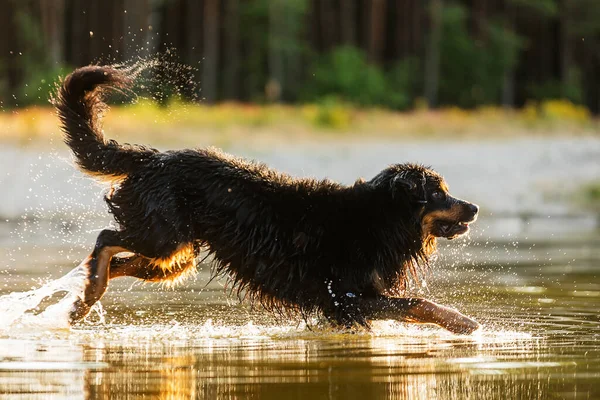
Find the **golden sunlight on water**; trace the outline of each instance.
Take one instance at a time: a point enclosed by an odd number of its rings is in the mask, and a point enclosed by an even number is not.
[[[495,384],[514,380],[512,372],[517,369],[521,371],[564,368],[561,363],[514,361],[510,363],[497,361],[503,358],[502,353],[520,349],[533,354],[541,345],[539,340],[526,333],[511,331],[482,331],[471,337],[460,337],[446,333],[436,328],[405,326],[389,322],[378,323],[373,334],[342,334],[325,331],[309,331],[293,325],[255,325],[251,323],[241,326],[216,325],[210,320],[201,325],[194,326],[172,325],[119,325],[77,329],[71,332],[30,333],[17,339],[1,339],[0,385],[7,391],[41,397],[54,393],[102,398],[134,393],[164,399],[211,398],[218,396],[256,395],[262,398],[295,398],[314,395],[320,398],[342,398],[358,396],[400,398],[452,398],[458,394],[471,393],[470,382],[477,382],[485,388],[484,382],[493,376]]]
[[[207,286],[208,271],[203,268],[196,280],[170,290],[125,279],[115,280],[102,302],[104,311],[69,329],[59,317],[66,308],[42,309],[60,304],[62,295],[40,299],[53,291],[79,290],[77,273],[58,280],[75,265],[75,261],[56,265],[35,254],[44,266],[21,264],[4,273],[0,294],[0,326],[0,398],[15,399],[213,399],[218,398],[313,399],[591,399],[600,398],[600,347],[600,317],[599,244],[597,235],[589,238],[550,242],[521,240],[518,252],[511,242],[458,242],[441,249],[441,257],[426,287],[415,289],[415,293],[455,307],[478,320],[484,327],[471,336],[453,335],[437,327],[403,324],[391,321],[376,321],[372,332],[342,333],[329,329],[316,320],[284,319],[240,303],[223,292],[223,282],[213,282]],[[44,257],[65,258],[63,250],[45,246]],[[41,307],[35,307],[23,318],[23,309],[41,301]],[[17,254],[33,254],[26,247]]]
[[[92,321],[78,325],[71,330],[36,330],[24,325],[5,332],[0,341],[0,387],[3,393],[29,398],[146,398],[169,399],[254,398],[275,399],[300,398],[481,399],[502,397],[535,399],[554,398],[593,398],[598,392],[595,383],[600,377],[600,352],[596,347],[599,323],[592,304],[586,301],[577,303],[577,308],[547,309],[554,304],[536,303],[526,285],[509,308],[478,303],[476,297],[466,307],[476,318],[493,321],[472,336],[456,336],[436,327],[411,325],[385,321],[375,323],[373,332],[338,333],[316,324],[309,329],[300,321],[283,321],[236,304],[228,305],[220,289],[199,293],[153,291],[145,286],[138,290],[120,292],[105,300],[106,322],[97,324]],[[549,287],[547,291],[563,305],[562,297],[568,298],[568,292]],[[490,298],[497,298],[500,287],[489,288]],[[516,292],[508,286],[504,294],[511,296]]]

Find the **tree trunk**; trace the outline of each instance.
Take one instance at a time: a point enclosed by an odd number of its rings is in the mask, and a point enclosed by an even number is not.
[[[71,33],[70,37],[71,45],[71,56],[69,61],[76,67],[82,66],[89,63],[89,29],[86,33],[87,21],[89,14],[88,5],[82,2],[75,1],[71,3],[72,11],[71,17],[69,22],[71,23]]]
[[[321,40],[323,49],[327,51],[334,47],[338,43],[337,36],[337,17],[334,8],[333,0],[318,0],[320,11]]]
[[[411,45],[412,43],[412,51],[419,54],[419,55],[423,55],[423,37],[425,36],[423,31],[423,27],[426,14],[423,11],[423,5],[421,0],[411,0],[412,8],[412,15],[413,15],[411,23],[413,27],[412,32]]]
[[[125,34],[125,44],[123,49],[123,53],[125,60],[131,60],[135,57],[147,57],[150,53],[147,43],[149,40],[148,31],[150,12],[149,0],[124,0],[124,8],[122,29]]]
[[[15,100],[12,96],[17,92],[17,85],[22,77],[22,71],[19,67],[19,55],[18,36],[16,24],[14,18],[17,6],[12,2],[7,2],[0,13],[0,37],[4,38],[0,42],[0,110],[9,105],[14,105]]]
[[[562,86],[562,91],[561,95],[566,98],[568,87],[571,83],[572,57],[572,52],[570,42],[570,23],[571,25],[570,16],[570,12],[569,1],[561,2],[560,17],[560,75]]]
[[[356,44],[356,0],[344,0],[341,5],[340,10],[341,39],[342,44],[346,45],[355,46]]]
[[[42,33],[44,33],[44,41],[47,51],[48,61],[54,66],[58,66],[63,62],[64,46],[64,24],[65,0],[40,0]]]
[[[515,103],[515,68],[516,67],[512,66],[505,70],[503,76],[502,104],[505,108],[513,108]],[[515,18],[513,8],[507,5],[505,13],[506,13],[506,17],[504,29],[507,31],[514,32],[514,20]]]
[[[381,64],[383,57],[383,52],[385,44],[386,20],[386,0],[371,0],[369,24],[368,47],[368,57],[370,62],[377,64]]]
[[[285,73],[283,55],[283,47],[280,42],[286,38],[285,31],[285,7],[284,0],[269,0],[269,22],[268,45],[268,64],[269,76],[267,84],[265,88],[265,94],[268,101],[279,101],[284,84],[284,77]]]
[[[219,34],[220,0],[204,0],[204,53],[205,57],[202,66],[202,97],[209,103],[213,103],[217,100],[219,53],[220,36]]]
[[[185,0],[172,0],[167,2],[162,3],[161,10],[160,25],[158,30],[159,34],[159,49],[163,52],[167,52],[174,48],[184,51],[183,57],[186,62],[187,50],[186,44],[189,40],[187,29],[190,19],[194,18],[193,20],[196,25],[202,25],[202,15],[193,16],[186,12],[185,4]]]
[[[225,4],[225,24],[227,28],[224,31],[225,34],[224,51],[225,64],[224,69],[224,81],[223,85],[224,97],[228,99],[234,99],[238,98],[239,90],[240,49],[239,24],[239,0],[227,0]]]
[[[184,96],[196,99],[200,98],[204,93],[204,80],[202,75],[199,71],[204,69],[205,58],[203,61],[204,49],[204,25],[198,22],[203,20],[203,16],[204,8],[201,0],[186,0],[184,17],[185,25],[185,47],[182,49],[183,53],[183,58],[185,62],[194,68],[194,80],[202,80],[201,84],[197,87],[189,88],[184,92]]]
[[[395,0],[395,21],[396,21],[394,42],[395,44],[395,56],[401,59],[405,57],[409,54],[409,49],[411,37],[411,17],[410,9],[412,1],[408,0]]]
[[[440,65],[440,43],[442,31],[442,24],[443,0],[430,0],[429,4],[430,26],[430,35],[427,50],[425,70],[425,97],[430,107],[436,107],[438,102],[438,96]]]
[[[487,30],[486,32],[488,12],[489,13],[487,0],[479,0],[473,3],[472,10],[471,9],[473,20],[473,26],[476,38],[485,41],[487,38]]]
[[[102,2],[96,2],[92,1],[87,4],[87,12],[89,16],[86,26],[81,34],[89,53],[85,61],[85,64],[99,61],[103,63],[119,61],[118,59],[106,59],[107,54],[103,54],[104,46],[104,40],[112,40],[112,46],[119,46],[116,50],[120,50],[119,42],[117,42],[115,37],[111,33],[111,28],[114,23],[112,8],[115,2],[114,0],[109,0]],[[102,14],[106,17],[106,21],[101,21],[93,16]],[[105,58],[98,60],[102,54]],[[114,55],[120,56],[120,51]]]

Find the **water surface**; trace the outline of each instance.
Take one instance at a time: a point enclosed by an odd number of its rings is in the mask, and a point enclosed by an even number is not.
[[[132,279],[115,280],[103,301],[104,322],[97,315],[69,330],[23,327],[14,327],[0,335],[0,395],[4,398],[245,398],[287,399],[292,398],[392,398],[456,399],[517,398],[537,399],[556,398],[591,399],[600,397],[600,351],[598,347],[600,287],[597,271],[600,264],[600,237],[592,231],[586,236],[569,239],[570,234],[548,241],[497,237],[487,243],[480,238],[443,245],[427,288],[415,288],[414,292],[456,307],[482,322],[485,328],[471,336],[456,336],[432,326],[420,326],[384,321],[375,324],[373,332],[346,333],[333,331],[311,319],[309,328],[301,319],[278,317],[242,304],[224,290],[224,282],[214,282],[206,286],[208,267],[201,270],[196,280],[173,290],[138,283]],[[24,265],[6,272],[1,294],[32,289],[51,276],[56,278],[74,266],[73,262],[53,264],[51,271]],[[45,248],[62,258],[62,248]]]
[[[477,143],[438,142],[348,144],[297,146],[247,154],[295,175],[326,176],[349,184],[358,176],[370,177],[390,162],[416,160],[433,165],[447,177],[454,194],[480,204],[482,211],[470,239],[441,243],[440,254],[425,287],[412,288],[413,293],[457,308],[484,324],[482,330],[471,336],[455,336],[437,327],[378,322],[372,332],[347,333],[332,331],[315,320],[278,317],[240,303],[228,294],[223,280],[206,285],[210,268],[205,265],[195,280],[171,290],[126,279],[113,281],[103,301],[104,317],[96,315],[70,329],[60,328],[59,321],[45,320],[35,327],[36,316],[20,326],[9,326],[0,314],[0,399],[149,398],[154,399],[229,398],[294,399],[413,399],[600,399],[600,352],[597,347],[600,331],[600,236],[598,216],[580,211],[569,197],[583,184],[600,176],[600,140],[595,138],[559,140],[526,140]],[[34,149],[0,149],[0,184],[11,191],[0,203],[0,296],[15,292],[27,292],[64,275],[88,254],[97,233],[109,223],[101,197],[104,189],[77,173],[63,147],[50,154]]]

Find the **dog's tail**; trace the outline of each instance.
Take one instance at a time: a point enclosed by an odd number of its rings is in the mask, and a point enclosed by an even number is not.
[[[54,101],[60,120],[65,142],[71,149],[76,157],[76,161],[82,170],[101,179],[110,180],[118,180],[123,178],[130,172],[147,163],[157,151],[148,147],[129,145],[122,145],[113,140],[107,140],[102,132],[101,117],[108,108],[104,100],[104,95],[107,89],[124,90],[132,85],[133,79],[127,74],[127,70],[122,70],[109,66],[86,66],[76,70],[65,78]]]

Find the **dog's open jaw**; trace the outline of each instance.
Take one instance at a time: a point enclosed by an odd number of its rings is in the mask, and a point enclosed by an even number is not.
[[[439,221],[439,229],[442,237],[446,238],[450,240],[462,235],[466,234],[470,229],[470,224],[476,222],[476,216],[466,221]]]
[[[470,225],[476,221],[477,217],[477,211],[475,211],[467,205],[469,203],[461,202],[453,205],[452,207],[431,211],[423,216],[422,221],[422,228],[425,235],[429,235],[434,237],[445,238],[451,240],[467,233],[470,229]]]

